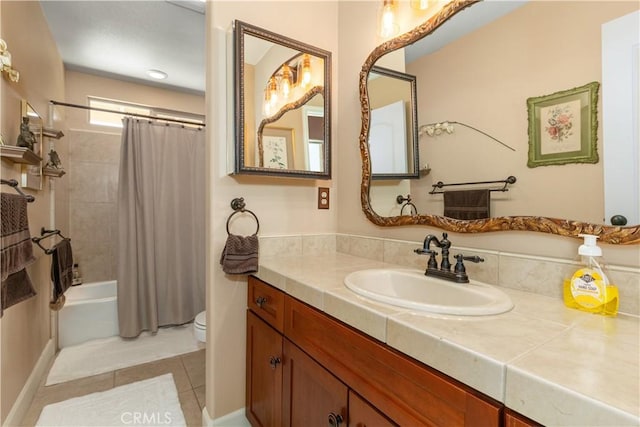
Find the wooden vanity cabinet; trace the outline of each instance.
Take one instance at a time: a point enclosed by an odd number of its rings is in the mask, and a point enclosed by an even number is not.
[[[406,426],[500,426],[503,421],[503,405],[491,399],[366,335],[250,276],[247,327],[247,417],[253,426],[325,426],[330,425],[370,427],[401,425]],[[262,309],[267,305],[281,307],[279,297],[273,294],[259,308],[255,299],[269,292],[283,296],[283,324],[281,329],[274,328],[256,317],[266,314],[272,320],[280,317]],[[273,370],[270,361],[281,348],[280,360],[273,369],[282,373],[270,375],[258,370]],[[278,395],[283,403],[278,407]],[[264,322],[260,328],[255,322]],[[258,333],[268,338],[257,337]]]
[[[283,338],[282,334],[270,326],[251,311],[247,311],[247,345],[246,368],[247,383],[246,392],[246,415],[253,426],[261,426],[266,427],[282,425],[282,403],[283,373],[281,365],[283,354]]]

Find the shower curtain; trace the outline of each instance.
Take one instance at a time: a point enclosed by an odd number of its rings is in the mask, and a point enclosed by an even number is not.
[[[122,139],[118,195],[118,314],[121,337],[135,337],[145,330],[156,332],[159,326],[177,325],[192,321],[197,314],[205,309],[205,243],[204,238],[205,216],[205,132],[199,129],[125,118]]]

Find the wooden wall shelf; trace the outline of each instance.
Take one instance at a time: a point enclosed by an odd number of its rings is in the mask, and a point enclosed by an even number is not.
[[[66,174],[65,170],[60,169],[48,168],[43,168],[42,172],[44,176],[59,178]]]
[[[23,147],[4,145],[0,147],[0,157],[5,158],[15,163],[27,164],[34,165],[38,165],[43,159],[31,150]]]

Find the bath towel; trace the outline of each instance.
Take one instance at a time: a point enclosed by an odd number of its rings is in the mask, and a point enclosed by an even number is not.
[[[470,220],[490,218],[490,190],[486,189],[480,190],[448,191],[444,192],[444,216],[451,218],[463,220]]]
[[[241,236],[229,234],[220,259],[220,263],[224,272],[228,274],[246,274],[258,271],[258,263],[259,243],[257,234],[246,236]]]
[[[64,294],[68,288],[72,285],[73,275],[73,257],[70,239],[65,238],[56,244],[51,250],[51,279],[53,283],[53,295],[50,307],[55,310],[59,310],[64,304]]]
[[[0,209],[2,213],[2,218],[0,224],[0,234],[1,244],[0,249],[1,291],[1,299],[0,318],[5,309],[36,294],[31,281],[25,269],[30,264],[34,261],[32,241],[30,237],[27,210],[27,199],[22,195],[17,194],[1,193],[0,202]]]

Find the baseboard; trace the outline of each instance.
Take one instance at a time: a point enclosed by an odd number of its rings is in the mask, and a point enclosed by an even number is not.
[[[49,339],[42,352],[38,360],[5,420],[2,426],[11,426],[20,425],[29,408],[38,389],[39,384],[46,374],[49,366],[55,355],[55,345],[54,340]]]
[[[233,412],[225,415],[214,420],[209,416],[206,406],[202,412],[202,425],[205,427],[252,427],[248,421],[245,416],[245,409],[243,408]]]

